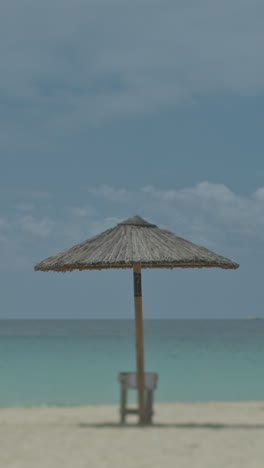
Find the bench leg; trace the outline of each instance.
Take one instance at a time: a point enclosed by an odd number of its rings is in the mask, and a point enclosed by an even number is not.
[[[120,422],[121,424],[125,424],[126,420],[126,413],[127,395],[127,391],[125,388],[121,388],[121,393],[120,410]]]
[[[147,390],[146,393],[146,423],[148,424],[152,424],[153,409],[153,393],[151,390]]]

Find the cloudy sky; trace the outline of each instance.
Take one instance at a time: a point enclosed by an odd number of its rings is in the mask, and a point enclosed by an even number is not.
[[[35,263],[116,224],[129,216],[138,214],[158,225],[240,263],[238,271],[201,270],[147,271],[143,274],[144,317],[213,318],[264,316],[263,264],[264,260],[264,159],[263,155],[264,99],[264,3],[260,0],[78,0],[2,0],[0,8],[0,42],[1,62],[0,85],[0,318],[108,318],[133,318],[132,275],[130,271],[76,272],[64,274],[33,272]]]

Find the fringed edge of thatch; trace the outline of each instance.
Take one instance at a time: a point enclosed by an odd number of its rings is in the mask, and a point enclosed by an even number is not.
[[[67,266],[67,268],[62,268],[58,266],[48,267],[42,266],[41,264],[37,264],[34,268],[35,271],[43,271],[47,272],[49,271],[60,272],[64,272],[77,270],[81,271],[86,270],[94,270],[117,269],[129,269],[134,267],[134,263],[129,263],[127,264],[110,264],[112,265],[104,264],[97,264],[89,266],[75,265],[71,266]],[[234,270],[239,268],[239,264],[230,262],[230,265],[224,264],[209,264],[203,263],[199,264],[195,263],[164,264],[164,263],[159,264],[155,263],[140,263],[142,269],[160,269],[164,268],[168,269],[181,268],[213,268],[230,269]]]

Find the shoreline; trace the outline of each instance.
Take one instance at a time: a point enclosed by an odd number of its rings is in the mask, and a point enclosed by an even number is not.
[[[34,409],[40,409],[47,408],[51,409],[84,408],[99,408],[103,407],[108,408],[119,408],[119,402],[111,403],[101,402],[103,403],[88,403],[64,404],[50,403],[19,405],[14,405],[10,406],[0,405],[0,411],[6,409],[10,410],[15,409],[19,410]],[[158,407],[180,405],[195,405],[209,405],[213,404],[220,405],[244,404],[242,405],[251,404],[264,404],[264,398],[262,399],[234,400],[206,400],[208,401],[199,400],[191,401],[187,400],[165,401],[154,401],[154,407]],[[136,407],[136,401],[129,403],[129,406]]]

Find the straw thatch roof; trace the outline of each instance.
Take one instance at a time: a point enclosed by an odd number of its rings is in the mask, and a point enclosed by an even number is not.
[[[178,267],[187,268],[217,267],[227,269],[236,269],[239,265],[202,247],[196,245],[175,235],[167,230],[161,230],[155,225],[149,223],[138,216],[135,216],[120,223],[115,227],[108,230],[94,237],[68,249],[39,263],[35,266],[35,270],[50,271],[59,271],[63,272],[75,270],[118,268],[131,268],[136,263],[140,263],[142,268],[174,268]]]

